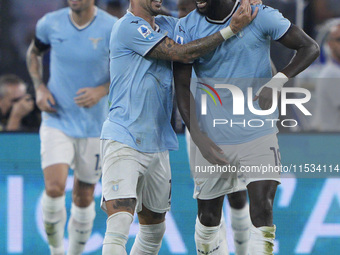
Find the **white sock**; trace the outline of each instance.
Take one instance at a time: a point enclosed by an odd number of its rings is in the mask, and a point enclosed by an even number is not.
[[[119,212],[110,216],[107,220],[106,224],[107,226],[105,236],[103,243],[102,255],[127,255],[125,247],[128,239],[129,232],[130,226],[133,220],[133,216],[127,212]]]
[[[229,255],[228,243],[227,240],[226,229],[226,225],[223,212],[222,213],[221,221],[220,225],[219,234],[220,250],[220,254],[223,255]]]
[[[134,244],[130,253],[130,255],[157,255],[161,247],[162,241],[166,226],[165,222],[161,222],[163,223],[148,225],[139,225],[140,229],[136,237]]]
[[[85,245],[87,241],[91,235],[92,231],[93,223],[96,215],[95,210],[95,203],[94,201],[87,207],[83,208],[79,207],[72,203],[71,208],[71,216],[68,224],[68,228],[69,242],[67,255],[80,255],[84,251]]]
[[[42,208],[44,225],[51,253],[51,255],[64,255],[64,246],[63,242],[65,225],[67,216],[66,217],[65,199],[65,195],[57,198],[53,198],[47,195],[44,190],[42,198]]]
[[[215,255],[220,254],[220,245],[219,234],[220,226],[212,227],[207,227],[201,224],[198,218],[196,219],[195,232],[195,239],[197,255],[207,254],[211,255]]]
[[[250,241],[249,254],[252,255],[272,255],[273,253],[274,242],[275,236],[276,226],[274,225],[270,227],[269,226],[265,226],[257,228],[255,226],[251,225],[250,230]]]
[[[238,255],[247,255],[248,253],[250,230],[251,223],[249,209],[249,205],[248,203],[241,209],[235,209],[231,207],[231,223],[233,231],[234,242],[235,248],[235,254]]]

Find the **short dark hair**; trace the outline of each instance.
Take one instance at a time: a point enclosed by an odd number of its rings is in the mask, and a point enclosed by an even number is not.
[[[4,96],[5,92],[5,85],[8,84],[8,85],[25,84],[25,82],[18,76],[14,74],[7,74],[0,76],[0,98]]]

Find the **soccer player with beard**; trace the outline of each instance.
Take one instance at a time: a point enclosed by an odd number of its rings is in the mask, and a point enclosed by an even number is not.
[[[190,64],[175,63],[174,70],[176,93],[179,108],[184,121],[191,133],[191,137],[199,149],[194,156],[196,166],[209,166],[213,164],[226,165],[230,163],[236,167],[268,165],[274,166],[279,164],[278,153],[277,128],[272,126],[270,122],[260,128],[252,129],[252,127],[240,125],[244,119],[245,123],[252,119],[277,119],[277,111],[271,116],[260,116],[252,114],[245,104],[245,114],[240,117],[232,114],[233,104],[232,94],[224,89],[216,89],[224,106],[215,106],[212,100],[207,100],[207,115],[199,115],[202,95],[205,91],[197,88],[195,98],[190,91],[190,79],[193,66],[198,79],[198,84],[206,84],[212,86],[212,78],[223,78],[218,80],[218,84],[236,84],[245,96],[249,86],[253,87],[254,105],[256,109],[269,109],[272,103],[272,97],[273,87],[278,92],[288,79],[295,76],[311,64],[317,57],[319,53],[318,45],[300,29],[293,25],[276,10],[264,5],[259,5],[259,13],[252,23],[213,52],[197,59]],[[208,178],[198,175],[194,176],[195,182],[194,196],[197,200],[198,206],[198,215],[195,228],[195,238],[197,250],[197,254],[229,254],[226,250],[221,250],[219,232],[222,206],[225,195],[237,190],[239,180],[231,173],[225,178]],[[252,255],[272,254],[275,235],[275,225],[273,225],[273,203],[277,185],[281,182],[279,174],[268,176],[249,176],[245,179],[249,197],[251,222],[249,252]],[[175,32],[176,42],[188,43],[199,38],[205,37],[229,25],[231,16],[239,7],[239,0],[197,0],[197,9],[178,22]],[[285,46],[296,50],[296,54],[288,65],[263,86],[255,78],[271,78],[270,49],[270,39],[279,41]],[[213,118],[223,118],[229,120],[234,119],[239,123],[231,127],[225,125],[221,125],[214,128],[212,124]]]
[[[161,9],[162,2],[157,0],[131,0],[127,14],[123,17],[113,26],[110,43],[110,70],[111,82],[109,95],[110,111],[108,117],[103,125],[101,137],[102,163],[103,171],[102,182],[103,192],[102,207],[108,214],[107,224],[102,253],[116,255],[126,254],[126,244],[135,209],[138,214],[140,229],[130,254],[157,254],[160,248],[165,229],[165,213],[170,209],[171,189],[171,176],[168,151],[177,149],[177,139],[170,122],[172,107],[172,74],[171,61],[191,62],[196,58],[204,55],[214,49],[247,24],[255,17],[257,12],[251,13],[251,8],[248,0],[243,1],[239,11],[235,13],[229,26],[205,38],[197,40],[186,45],[178,45],[171,39],[177,20],[171,17],[157,16]]]
[[[81,254],[91,234],[95,215],[94,188],[101,175],[99,153],[100,133],[102,124],[107,114],[107,98],[109,83],[109,42],[111,29],[117,18],[110,15],[95,6],[94,0],[68,0],[69,8],[64,8],[47,14],[38,21],[36,28],[36,35],[27,52],[27,64],[36,92],[36,102],[42,113],[42,123],[40,128],[41,150],[41,162],[44,176],[45,188],[42,198],[42,205],[43,219],[51,254],[64,254],[64,230],[67,217],[65,203],[65,188],[70,166],[74,171],[74,183],[72,196],[71,215],[68,225],[68,236],[69,240],[68,255]],[[43,83],[42,70],[42,55],[49,50],[51,54],[50,63],[50,76],[47,86]]]

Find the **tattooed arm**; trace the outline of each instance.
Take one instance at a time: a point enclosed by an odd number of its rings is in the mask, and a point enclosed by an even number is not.
[[[219,32],[210,36],[197,40],[191,42],[187,44],[182,45],[178,44],[170,38],[166,37],[157,45],[149,52],[148,56],[154,58],[161,59],[178,62],[187,63],[191,62],[197,58],[206,54],[213,50],[223,42],[225,41]]]
[[[183,45],[178,44],[170,38],[166,37],[147,54],[153,58],[161,59],[178,62],[187,63],[191,62],[197,58],[205,55],[213,50],[228,38],[230,38],[225,36],[226,30],[230,29],[234,35],[235,34],[238,33],[241,29],[247,25],[256,17],[258,11],[257,7],[252,15],[249,1],[243,1],[240,7],[234,15],[233,15],[231,23],[228,28],[225,28],[220,31],[213,34],[204,38],[199,39]]]
[[[35,41],[33,40],[30,45],[27,52],[26,60],[27,68],[33,82],[36,93],[36,103],[41,111],[52,112],[56,111],[52,106],[55,105],[55,101],[52,95],[44,83],[42,77],[43,73],[42,60],[43,52],[48,49],[48,46],[40,43],[40,50],[37,46]]]
[[[26,61],[27,67],[30,75],[33,82],[34,88],[36,89],[43,83],[42,76],[42,61],[43,51],[40,51],[35,44],[34,40],[33,40],[30,45],[27,52]]]

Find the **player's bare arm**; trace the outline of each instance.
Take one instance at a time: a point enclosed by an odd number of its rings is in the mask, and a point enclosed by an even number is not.
[[[301,72],[307,68],[320,54],[320,50],[318,44],[311,38],[302,30],[293,24],[286,34],[278,41],[282,44],[288,48],[296,50],[296,54],[291,61],[281,72],[283,74],[287,77],[290,78],[294,77]],[[259,103],[260,107],[264,110],[269,109],[272,105],[272,89],[265,85],[258,96],[253,99],[255,100],[259,99]]]
[[[36,89],[43,83],[42,76],[42,60],[43,52],[42,52],[34,45],[34,41],[32,41],[29,47],[27,52],[27,56],[26,60],[28,69],[35,89]]]
[[[211,139],[201,132],[198,123],[196,115],[196,107],[194,98],[190,90],[190,81],[192,70],[192,65],[185,64],[179,63],[174,63],[174,76],[176,96],[179,110],[184,121],[190,133],[193,140],[198,147],[203,156],[212,164],[226,165],[228,162],[224,156],[223,150],[216,145]]]
[[[250,0],[250,4],[252,5],[255,5],[262,4],[262,1],[260,0]]]
[[[27,54],[26,61],[29,73],[33,82],[36,93],[36,103],[41,111],[52,112],[57,112],[51,105],[55,105],[55,101],[52,95],[44,83],[42,77],[42,57],[44,52],[39,50],[35,44],[33,40],[28,49]]]
[[[289,78],[295,77],[298,74],[304,70],[310,65],[312,64],[315,59],[319,56],[320,50],[318,44],[302,30],[293,24],[292,26],[288,31],[279,41],[282,44],[288,48],[296,50],[296,54],[288,65],[281,71]]]
[[[223,42],[229,38],[234,34],[238,33],[242,28],[246,26],[257,16],[258,8],[252,13],[250,5],[248,0],[243,0],[241,6],[233,16],[229,28],[232,32],[230,33],[226,32],[228,28],[222,29],[222,30],[204,38],[199,39],[183,45],[178,44],[174,41],[167,37],[157,45],[149,52],[148,56],[155,58],[178,62],[187,63],[191,62],[197,58],[205,55],[213,50]]]

